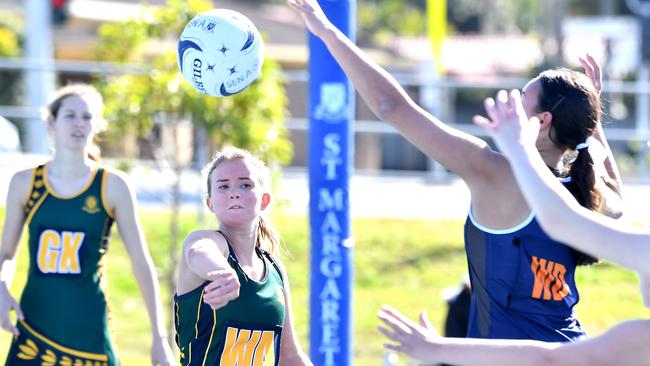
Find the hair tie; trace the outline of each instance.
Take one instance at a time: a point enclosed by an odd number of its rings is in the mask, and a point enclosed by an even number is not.
[[[590,143],[589,139],[588,138],[585,142],[578,144],[577,144],[575,149],[578,150],[580,150],[589,147]]]

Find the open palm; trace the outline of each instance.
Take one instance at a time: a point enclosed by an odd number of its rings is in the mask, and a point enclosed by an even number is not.
[[[331,25],[331,23],[326,16],[316,0],[287,0],[287,3],[302,16],[306,25],[310,32],[317,36],[321,36]]]

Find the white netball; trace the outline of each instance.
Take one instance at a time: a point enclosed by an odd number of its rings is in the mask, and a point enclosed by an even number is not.
[[[247,17],[238,12],[227,9],[213,9],[197,15],[186,25],[179,38],[178,47],[178,61],[180,70],[184,78],[197,90],[202,93],[213,96],[229,96],[240,92],[252,83],[260,74],[264,56],[262,39],[256,27]]]

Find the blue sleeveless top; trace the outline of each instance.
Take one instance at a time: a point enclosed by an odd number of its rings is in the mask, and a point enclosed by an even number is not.
[[[545,234],[532,213],[525,221],[513,228],[500,230],[490,229],[479,224],[470,211],[464,230],[465,242],[472,293],[467,337],[479,338],[528,339],[551,342],[573,341],[587,337],[573,310],[579,299],[574,277],[578,253],[570,247],[555,241]]]

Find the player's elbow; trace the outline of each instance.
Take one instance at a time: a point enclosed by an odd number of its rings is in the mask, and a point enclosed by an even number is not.
[[[187,264],[191,267],[195,263],[203,258],[207,255],[207,249],[202,241],[198,240],[200,241],[196,241],[188,242],[184,243],[183,254],[184,259]]]
[[[206,255],[206,251],[204,247],[204,246],[199,243],[193,243],[193,244],[187,247],[185,251],[185,255],[188,262],[191,263],[196,260]]]
[[[378,96],[372,106],[370,106],[373,112],[380,120],[390,122],[396,120],[401,113],[402,110],[409,105],[409,99],[397,90],[388,90],[390,91],[383,92]]]
[[[394,112],[396,104],[396,100],[388,94],[380,94],[372,105],[369,104],[369,106],[375,115],[381,120],[388,120]]]

